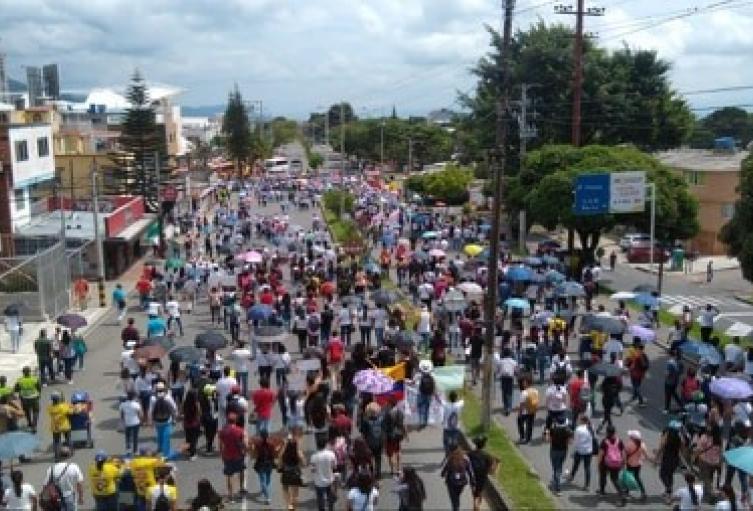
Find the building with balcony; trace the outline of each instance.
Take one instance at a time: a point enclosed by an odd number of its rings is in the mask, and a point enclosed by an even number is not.
[[[690,242],[689,249],[696,251],[702,255],[721,255],[726,253],[726,246],[718,240],[720,229],[733,217],[735,204],[739,197],[737,190],[740,180],[740,170],[743,159],[748,156],[748,152],[731,150],[717,151],[682,149],[659,153],[655,156],[663,163],[681,175],[687,181],[689,192],[695,196],[699,204],[698,218],[700,226],[699,234]]]

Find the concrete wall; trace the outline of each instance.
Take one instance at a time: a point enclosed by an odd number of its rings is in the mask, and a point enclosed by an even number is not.
[[[684,171],[689,190],[697,199],[699,203],[699,211],[698,216],[700,227],[699,233],[692,241],[691,248],[703,255],[723,255],[727,249],[718,239],[718,234],[722,227],[729,219],[734,209],[733,205],[739,196],[736,189],[739,184],[739,171],[716,171],[691,173]]]

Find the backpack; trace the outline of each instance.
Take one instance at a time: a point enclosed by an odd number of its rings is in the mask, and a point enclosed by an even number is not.
[[[420,379],[419,386],[419,392],[423,395],[433,395],[435,391],[435,383],[433,377],[429,374],[423,374]]]
[[[453,409],[450,413],[447,418],[446,425],[446,429],[452,431],[456,431],[458,428],[458,413],[456,409]]]
[[[318,332],[320,328],[320,321],[319,316],[315,314],[310,316],[307,322],[307,326],[308,330],[314,332]]]
[[[456,467],[449,469],[446,476],[448,485],[449,485],[455,488],[462,488],[468,484],[467,469],[467,464],[468,462],[466,457],[460,467]]]
[[[531,414],[535,413],[537,411],[539,404],[539,394],[537,389],[530,387],[527,389],[526,397],[525,406],[528,412]]]
[[[607,438],[605,441],[606,447],[606,451],[604,457],[604,463],[607,468],[612,469],[618,469],[622,467],[623,462],[622,455],[621,451],[619,447],[620,441],[616,439],[613,441],[609,441]]]
[[[372,451],[381,451],[383,442],[382,417],[379,418],[366,420],[364,421],[365,433],[364,438],[367,444]]]
[[[50,468],[50,474],[48,480],[43,487],[39,494],[39,507],[44,511],[62,511],[64,503],[62,490],[58,483],[67,470],[70,464],[66,464],[64,469],[57,478],[53,478],[54,468],[54,463]]]
[[[388,439],[400,441],[403,437],[403,415],[401,411],[393,407],[384,417],[382,427],[383,432]]]
[[[160,492],[159,496],[155,499],[154,506],[154,511],[170,511],[171,507],[169,498],[166,494],[163,486],[160,486]]]
[[[172,414],[170,406],[164,396],[159,396],[161,397],[157,397],[152,411],[152,418],[154,422],[165,422],[169,420]]]

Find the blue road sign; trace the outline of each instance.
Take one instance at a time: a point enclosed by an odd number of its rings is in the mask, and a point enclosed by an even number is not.
[[[573,208],[575,215],[596,215],[609,213],[610,207],[610,174],[587,174],[577,176],[575,187],[575,202]]]

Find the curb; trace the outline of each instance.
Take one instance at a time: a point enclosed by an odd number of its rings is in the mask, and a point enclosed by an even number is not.
[[[484,498],[491,510],[508,511],[514,509],[504,491],[499,485],[495,477],[488,477],[484,490]],[[462,448],[468,452],[474,449],[464,431],[461,427],[459,437]],[[504,460],[500,460],[500,464],[504,462]]]
[[[742,295],[733,295],[735,300],[736,300],[742,303],[750,305],[753,305],[753,297],[746,296]]]

